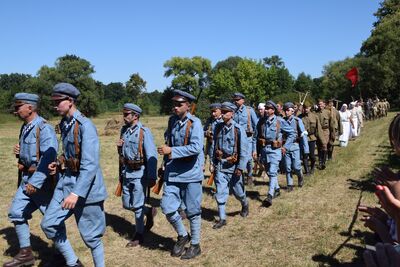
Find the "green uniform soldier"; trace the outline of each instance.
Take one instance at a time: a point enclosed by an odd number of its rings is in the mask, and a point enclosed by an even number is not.
[[[330,140],[330,136],[331,132],[335,134],[335,118],[332,116],[330,111],[326,109],[325,108],[326,105],[324,100],[319,100],[318,105],[319,109],[318,109],[316,114],[318,117],[321,124],[322,130],[322,139],[321,141],[317,143],[319,160],[319,169],[325,169],[326,165],[325,167],[328,151],[328,144]]]

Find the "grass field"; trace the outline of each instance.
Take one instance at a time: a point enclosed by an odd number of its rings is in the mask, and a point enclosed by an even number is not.
[[[94,119],[101,139],[101,163],[109,195],[105,203],[105,209],[107,217],[107,229],[104,237],[106,266],[170,266],[174,265],[207,266],[275,266],[362,265],[362,254],[365,243],[372,241],[372,235],[358,219],[356,208],[359,203],[376,204],[370,177],[370,173],[374,166],[388,162],[399,165],[392,155],[387,138],[387,129],[393,113],[389,117],[365,123],[360,139],[351,142],[347,148],[335,148],[334,160],[329,163],[325,171],[318,171],[311,177],[306,179],[305,186],[290,193],[283,192],[280,198],[275,200],[273,206],[267,209],[260,207],[261,201],[266,197],[268,180],[258,176],[255,186],[247,189],[250,205],[250,216],[244,220],[239,214],[241,204],[231,196],[227,204],[228,226],[219,230],[213,230],[214,217],[217,215],[216,204],[208,190],[204,190],[203,200],[201,256],[191,261],[183,261],[169,256],[176,237],[175,233],[159,209],[153,229],[148,235],[143,246],[139,248],[124,248],[134,231],[134,214],[122,209],[121,200],[113,195],[117,179],[118,163],[115,142],[119,134],[104,136],[104,127],[109,115]],[[13,226],[7,219],[7,211],[16,189],[17,173],[15,157],[12,153],[13,144],[17,142],[18,133],[20,125],[19,121],[2,118],[0,126],[0,263],[5,261],[18,252],[18,244]],[[53,251],[51,244],[42,232],[39,226],[42,216],[37,211],[30,222],[33,248],[37,259],[36,263],[39,267],[41,262],[49,259]],[[74,219],[70,218],[67,224],[69,238],[77,254],[85,266],[92,266],[90,253],[79,236]],[[152,130],[157,145],[162,144],[162,135],[167,123],[167,117],[143,117],[142,122]],[[158,206],[160,196],[152,196],[151,203]],[[281,187],[286,184],[284,176],[280,176]]]

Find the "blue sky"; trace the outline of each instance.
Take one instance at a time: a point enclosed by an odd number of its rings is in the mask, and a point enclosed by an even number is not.
[[[5,0],[0,2],[0,73],[26,73],[34,75],[42,65],[53,66],[56,59],[66,54],[74,54],[91,62],[95,67],[94,78],[106,84],[110,82],[126,82],[131,74],[138,72],[147,82],[147,91],[162,90],[171,82],[163,76],[164,71],[163,63],[174,56],[188,57],[201,56],[210,59],[213,65],[230,56],[237,56],[258,59],[273,55],[279,55],[284,61],[291,74],[296,77],[301,71],[318,78],[326,63],[352,56],[358,52],[363,41],[369,37],[375,18],[373,14],[379,6],[380,0],[284,0],[278,1],[266,0],[262,1],[210,0],[197,1],[183,0],[160,1],[150,0],[146,1],[122,0],[109,1],[93,0],[72,0],[66,1],[44,0],[33,1],[25,0]]]

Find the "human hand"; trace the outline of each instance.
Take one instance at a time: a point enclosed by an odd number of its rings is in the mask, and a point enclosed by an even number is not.
[[[257,158],[257,152],[253,152],[252,155],[253,159],[256,160],[257,160],[258,156]]]
[[[242,174],[242,170],[238,169],[237,170],[236,168],[234,172],[235,176],[240,177]]]
[[[286,153],[286,148],[282,146],[281,151],[282,151],[282,155],[285,155]]]
[[[26,194],[31,195],[32,195],[37,192],[36,186],[35,188],[32,184],[28,183],[25,188],[25,190]]]
[[[367,213],[368,214],[371,216],[373,216],[383,222],[387,220],[388,219],[388,215],[381,209],[377,207],[373,207],[362,205],[361,204],[358,208],[358,211]]]
[[[377,187],[377,191],[375,193],[379,200],[382,207],[388,214],[391,217],[397,221],[399,221],[400,215],[400,200],[396,199],[394,195],[392,193],[387,186],[382,186],[378,185]]]
[[[16,155],[19,155],[20,151],[20,145],[19,144],[15,144],[13,149],[13,153]]]
[[[164,145],[162,146],[157,148],[158,153],[161,155],[167,155],[171,154],[172,149],[170,149],[172,148],[166,145]]]
[[[122,147],[124,143],[124,140],[123,139],[119,139],[116,143],[117,147]]]
[[[57,163],[55,162],[53,162],[48,165],[49,175],[55,175],[57,170]]]
[[[64,199],[64,200],[62,204],[62,208],[65,209],[73,209],[75,206],[77,202],[79,197],[76,195],[72,193],[70,193],[68,197]]]

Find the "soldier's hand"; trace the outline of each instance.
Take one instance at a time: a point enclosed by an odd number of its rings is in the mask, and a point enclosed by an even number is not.
[[[124,143],[124,140],[123,139],[119,139],[116,143],[117,147],[122,147]]]
[[[20,151],[20,145],[19,144],[15,144],[14,147],[13,151],[15,155],[19,155]]]
[[[31,184],[29,182],[26,186],[25,191],[28,195],[34,195],[32,194],[36,193],[37,189]]]
[[[240,177],[242,174],[242,170],[240,169],[235,169],[235,173],[234,171],[235,176]]]
[[[281,151],[282,151],[282,155],[285,155],[286,153],[286,148],[282,146]]]
[[[55,162],[53,162],[48,165],[49,175],[55,175],[57,170],[57,163]]]
[[[161,155],[167,155],[171,154],[172,149],[170,149],[172,148],[166,145],[164,145],[162,146],[157,148],[158,153]]]
[[[64,199],[64,200],[62,204],[62,208],[65,209],[73,209],[75,206],[77,202],[79,197],[76,195],[72,193],[70,193],[68,197]]]
[[[258,156],[257,158],[257,152],[253,152],[252,155],[253,159],[256,160],[257,160]]]

